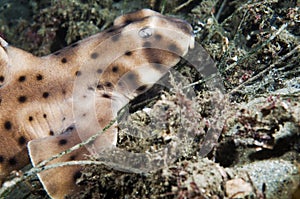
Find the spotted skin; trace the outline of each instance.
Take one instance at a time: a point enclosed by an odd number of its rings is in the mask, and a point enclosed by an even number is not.
[[[74,44],[50,55],[42,57],[37,57],[20,49],[11,46],[0,37],[0,157],[0,180],[3,181],[11,171],[20,169],[31,161],[34,166],[44,160],[81,142],[103,128],[116,116],[118,111],[131,99],[147,89],[164,74],[170,67],[174,66],[193,44],[192,32],[191,26],[182,20],[164,16],[149,9],[145,9],[118,17],[111,28]],[[38,176],[49,196],[60,199],[81,189],[75,182],[80,175],[81,166],[69,166],[40,172]],[[95,155],[104,149],[115,147],[117,135],[115,124],[91,144],[49,163],[84,159],[85,155],[90,154]],[[87,111],[90,104],[94,104],[94,113]]]

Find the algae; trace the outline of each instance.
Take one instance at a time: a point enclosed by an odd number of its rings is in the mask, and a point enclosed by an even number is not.
[[[29,51],[37,55],[46,55],[74,42],[98,32],[110,26],[115,18],[121,14],[146,7],[185,19],[192,24],[195,31],[196,41],[204,47],[215,62],[226,89],[226,99],[220,99],[218,92],[208,89],[203,76],[186,63],[182,62],[175,68],[188,79],[185,85],[172,84],[176,91],[169,89],[151,92],[154,97],[132,109],[132,113],[123,124],[126,128],[118,134],[118,147],[136,152],[155,153],[174,140],[178,139],[176,132],[185,132],[193,134],[194,139],[183,144],[184,150],[171,165],[146,173],[134,173],[115,170],[107,166],[87,166],[78,183],[86,188],[83,192],[71,198],[236,198],[241,196],[230,195],[226,188],[228,180],[239,179],[252,189],[239,190],[244,193],[243,198],[281,198],[284,194],[290,198],[299,198],[299,172],[296,167],[299,169],[300,117],[299,95],[300,91],[299,42],[300,12],[299,1],[278,0],[258,1],[229,1],[223,0],[205,1],[169,1],[165,0],[131,1],[68,0],[64,1],[47,0],[39,1],[2,1],[0,9],[0,35],[13,45]],[[212,110],[216,100],[222,101],[221,114],[225,119],[223,126],[218,129],[221,133],[211,152],[204,158],[200,158],[199,151],[213,115]],[[168,115],[167,122],[148,139],[136,138],[131,132],[145,133],[145,125],[151,118],[160,123],[161,114]],[[36,178],[31,181],[18,186],[26,187],[24,198],[48,198]],[[195,95],[192,99],[183,93],[184,86],[194,83]],[[240,175],[237,171],[242,167],[248,171]],[[8,198],[16,198],[17,192],[13,192]],[[279,173],[273,172],[283,163]],[[165,157],[158,157],[160,162]],[[172,82],[172,76],[168,81]],[[268,183],[273,179],[272,184]]]

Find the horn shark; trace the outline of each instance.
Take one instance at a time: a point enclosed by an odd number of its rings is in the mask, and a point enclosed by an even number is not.
[[[103,128],[117,116],[117,112],[133,98],[146,90],[165,74],[169,68],[178,63],[181,57],[187,53],[189,48],[193,48],[194,40],[192,33],[192,27],[186,22],[180,19],[164,16],[157,12],[148,9],[144,9],[133,13],[126,14],[115,19],[113,26],[109,29],[75,43],[61,50],[47,56],[37,57],[27,52],[9,45],[4,39],[0,38],[0,157],[0,181],[4,181],[11,171],[20,169],[30,162],[35,166],[41,162],[85,140]],[[75,180],[81,175],[82,166],[66,166],[43,171],[38,174],[39,179],[50,197],[57,199],[63,198],[80,190]],[[84,159],[86,155],[96,155],[103,150],[116,147],[117,133],[116,123],[89,145],[52,161],[48,164]]]

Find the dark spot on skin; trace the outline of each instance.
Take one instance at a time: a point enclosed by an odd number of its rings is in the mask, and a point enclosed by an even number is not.
[[[77,179],[81,177],[81,173],[82,172],[78,171],[74,173],[73,178],[76,183],[76,181]]]
[[[188,35],[192,35],[192,33],[190,27],[187,22],[183,21],[180,20],[180,19],[168,18],[175,23],[173,24],[176,25],[178,29],[179,29],[183,32]],[[183,22],[185,23],[182,23]]]
[[[24,82],[26,80],[26,76],[20,76],[18,80],[20,82]]]
[[[27,99],[27,97],[25,96],[20,96],[18,99],[19,102],[21,103],[25,103]]]
[[[99,55],[98,53],[92,53],[91,56],[92,59],[96,59]]]
[[[62,121],[65,121],[67,119],[64,117],[63,116]]]
[[[105,85],[107,87],[112,87],[113,86],[111,82],[106,82]]]
[[[69,47],[73,48],[79,45],[77,44],[79,43],[75,43],[73,44]]]
[[[103,85],[102,84],[98,84],[97,87],[98,90],[102,90],[103,89]]]
[[[48,92],[44,92],[42,96],[44,97],[42,98],[48,98],[49,97],[49,93]]]
[[[93,91],[95,89],[93,87],[89,86],[88,89],[89,90]]]
[[[164,68],[162,64],[158,63],[153,63],[152,65],[156,70],[160,71],[165,72],[166,68],[165,67]]]
[[[11,166],[18,164],[17,163],[16,159],[17,158],[13,157],[9,159],[8,162]]]
[[[58,55],[62,52],[58,51],[54,53],[54,55]]]
[[[62,94],[65,95],[66,94],[66,90],[62,90]]]
[[[161,40],[162,36],[158,34],[157,34],[153,37],[157,40]]]
[[[144,48],[150,48],[151,46],[151,42],[144,42],[143,45]]]
[[[135,73],[131,71],[132,72],[128,72],[125,77],[125,79],[124,79],[127,86],[129,86],[133,88],[136,87],[134,86],[139,84],[138,82],[139,76]]]
[[[120,34],[117,34],[113,36],[112,35],[111,39],[114,43],[115,42],[119,40],[120,36]]]
[[[76,71],[75,74],[76,76],[80,76],[82,74],[81,71]]]
[[[20,137],[19,137],[18,141],[19,145],[24,145],[26,142],[26,138],[22,136]]]
[[[131,72],[129,72],[126,77],[127,77],[128,80],[132,80],[131,81],[136,79],[137,77],[137,75],[135,73]]]
[[[107,98],[111,98],[111,96],[107,94],[103,94],[102,97]]]
[[[38,74],[36,77],[37,80],[40,81],[44,78],[43,77],[41,74]]]
[[[170,44],[168,47],[169,50],[173,53],[180,53],[180,51],[178,47],[174,44]]]
[[[29,116],[28,120],[31,121],[33,121],[33,117],[31,116]]]
[[[4,82],[5,78],[4,76],[0,76],[0,82]]]
[[[51,136],[55,135],[54,134],[54,133],[51,129],[49,132],[50,137]]]
[[[43,114],[43,118],[47,118],[47,114]]]
[[[60,145],[64,145],[67,144],[67,140],[66,139],[63,139],[59,140],[58,144]]]
[[[147,89],[147,85],[143,85],[139,87],[136,89],[139,93],[140,92],[145,91]]]
[[[132,54],[132,52],[130,51],[128,51],[126,52],[125,53],[126,56],[131,56]]]
[[[121,81],[119,81],[118,84],[119,87],[122,87],[123,86],[123,82]]]
[[[4,162],[4,158],[1,154],[0,156],[0,163],[3,163]]]
[[[146,57],[147,61],[147,62],[152,63],[159,63],[157,64],[163,63],[163,57],[164,53],[161,52],[161,50],[149,48],[145,48],[144,50],[143,48],[143,55]]]
[[[102,69],[97,69],[97,73],[99,74],[103,72]]]
[[[6,121],[4,124],[4,128],[7,130],[11,130],[12,126],[11,122],[10,121]]]
[[[116,71],[117,73],[119,69],[118,66],[113,66],[112,68],[112,72],[116,73]]]
[[[85,117],[86,115],[86,113],[82,114],[82,117]]]
[[[61,61],[63,63],[67,63],[67,59],[66,58],[62,58]]]
[[[76,157],[77,156],[73,155],[69,157],[71,158],[70,159],[71,161],[76,159]]]

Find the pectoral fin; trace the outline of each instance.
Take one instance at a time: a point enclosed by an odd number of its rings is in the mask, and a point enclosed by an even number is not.
[[[77,192],[82,188],[76,184],[76,181],[81,175],[82,166],[65,166],[63,167],[58,167],[40,172],[38,176],[45,189],[50,196],[55,199],[62,199],[66,196],[73,193]],[[28,146],[29,154],[33,166],[37,166],[41,162],[50,158],[57,154],[66,150],[81,142],[75,129],[60,135],[39,139],[34,140],[29,142]],[[76,160],[82,160],[86,154],[89,154],[85,147],[83,147],[75,151],[60,158],[58,158],[48,163],[47,165],[54,164],[60,162],[64,162]]]

